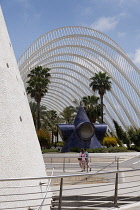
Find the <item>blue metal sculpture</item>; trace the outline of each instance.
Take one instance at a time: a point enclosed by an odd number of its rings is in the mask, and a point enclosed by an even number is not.
[[[58,130],[61,137],[65,143],[63,149],[62,147],[62,152],[66,152],[70,151],[70,149],[75,147],[80,148],[92,148],[90,149],[97,148],[101,148],[102,146],[100,142],[103,138],[105,134],[107,127],[107,125],[105,124],[92,124],[89,120],[87,115],[83,107],[79,107],[79,109],[75,118],[74,123],[75,124],[58,124]]]

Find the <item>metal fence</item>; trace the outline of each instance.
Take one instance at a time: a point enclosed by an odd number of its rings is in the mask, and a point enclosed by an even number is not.
[[[32,210],[51,209],[68,209],[83,209],[88,207],[90,209],[112,209],[119,206],[130,204],[140,201],[140,169],[130,169],[128,170],[116,170],[100,172],[93,173],[93,172],[88,173],[70,174],[66,174],[54,176],[54,175],[43,177],[32,177],[22,178],[0,179],[0,183],[7,183],[7,187],[0,187],[0,210],[13,209],[28,209]],[[16,188],[23,188],[27,190],[22,193],[9,193]],[[30,185],[20,186],[15,186],[14,183],[21,182],[23,181],[29,183],[30,181]],[[39,181],[42,180],[42,182],[38,185],[33,185],[31,184],[33,180]],[[37,187],[42,187],[43,186],[41,194]],[[30,192],[29,188],[35,188],[34,192]],[[112,180],[111,182],[105,177],[110,176]],[[8,193],[6,194],[4,190],[8,188]],[[124,178],[125,176],[125,181],[122,177],[122,173]],[[118,160],[117,162],[117,168],[118,166]],[[38,195],[35,198],[34,195]],[[8,200],[9,196],[11,200]],[[37,199],[40,202],[36,202]]]
[[[44,158],[46,163],[46,169],[48,169],[52,170],[52,168],[55,168],[57,171],[59,168],[59,171],[68,172],[73,171],[79,168],[79,163],[78,158],[77,156],[69,157],[57,157],[59,156],[49,157],[49,156]],[[119,159],[119,163],[121,163],[124,159],[124,157],[119,158],[115,156],[111,157],[107,156],[100,157],[98,156],[96,157],[89,157],[89,164],[92,169],[94,172],[98,172],[104,170],[104,169],[107,170],[117,169],[117,162]],[[89,170],[90,169],[86,167],[86,171],[88,172]],[[127,158],[130,156],[126,156],[125,159]]]

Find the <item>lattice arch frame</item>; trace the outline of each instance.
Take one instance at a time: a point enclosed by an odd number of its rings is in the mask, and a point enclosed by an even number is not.
[[[50,68],[51,70],[51,83],[49,86],[48,92],[42,100],[42,104],[45,105],[48,109],[53,109],[60,113],[66,106],[73,105],[73,101],[76,99],[80,100],[84,96],[94,94],[90,87],[89,89],[90,79],[94,73],[98,73],[99,71],[106,72],[112,79],[112,90],[104,95],[105,113],[104,120],[113,132],[113,124],[112,119],[115,119],[123,128],[127,129],[128,126],[140,127],[140,111],[139,107],[140,93],[140,82],[139,84],[140,71],[121,48],[121,47],[110,38],[101,32],[85,27],[80,27],[73,26],[69,27],[64,27],[53,30],[43,35],[33,42],[29,48],[24,53],[18,61],[19,69],[26,88],[27,76],[31,69],[39,65]]]

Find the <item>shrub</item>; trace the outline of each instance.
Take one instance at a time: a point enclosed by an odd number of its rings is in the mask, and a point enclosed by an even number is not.
[[[90,153],[107,153],[108,152],[107,148],[96,148],[94,149],[88,149],[86,150]]]
[[[130,148],[132,149],[130,150],[136,150],[134,151],[140,152],[140,147],[135,146]]]
[[[109,149],[108,147],[108,152],[111,153],[125,152],[126,152],[130,151],[125,147],[110,147]]]
[[[136,147],[140,147],[140,127],[139,129],[133,132],[130,137],[131,142],[135,144]]]
[[[59,152],[59,150],[53,149],[42,149],[42,153],[57,152]]]
[[[76,148],[71,148],[70,151],[73,152],[80,152],[80,148],[74,147]]]
[[[50,148],[51,144],[50,143],[50,133],[45,130],[41,129],[38,131],[37,130],[37,134],[40,144],[41,148],[45,147],[46,148]]]
[[[86,150],[90,153],[111,153],[124,152],[128,152],[128,149],[125,147],[112,147],[108,148],[102,148],[88,149]],[[80,152],[80,148],[71,148],[71,152]]]
[[[56,145],[56,147],[63,147],[64,146],[64,142],[62,140],[61,142],[57,142]]]
[[[112,145],[112,147],[117,146],[117,141],[115,137],[104,137],[103,141],[103,145],[106,146],[107,146],[107,148],[111,147]]]

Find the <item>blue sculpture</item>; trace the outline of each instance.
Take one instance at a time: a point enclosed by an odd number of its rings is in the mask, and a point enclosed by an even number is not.
[[[97,148],[101,148],[102,146],[100,142],[104,137],[107,127],[107,125],[105,124],[92,124],[89,120],[87,115],[83,107],[80,106],[74,121],[74,124],[58,124],[58,130],[61,137],[65,143],[62,149],[62,152],[66,152],[70,151],[70,149],[75,147],[80,148],[92,148],[90,149]]]

